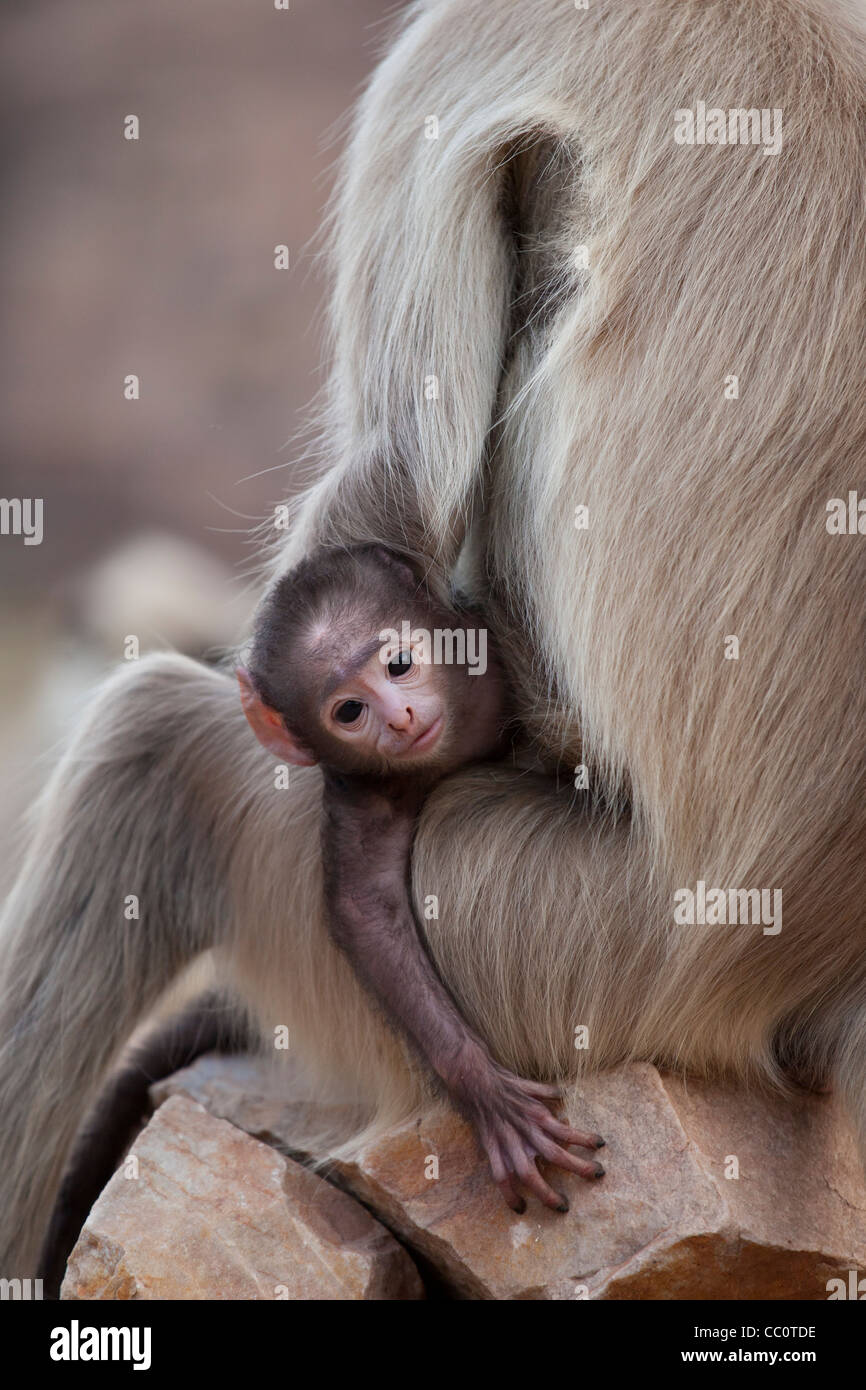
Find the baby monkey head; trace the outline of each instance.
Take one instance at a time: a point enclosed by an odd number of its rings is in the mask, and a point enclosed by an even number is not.
[[[502,675],[494,654],[487,649],[487,634],[468,611],[433,599],[423,578],[411,563],[381,546],[365,545],[344,549],[319,549],[276,583],[265,598],[257,620],[248,668],[237,669],[244,712],[259,742],[283,761],[301,765],[319,763],[346,773],[382,777],[405,774],[434,780],[468,761],[492,755],[501,747],[505,720]]]

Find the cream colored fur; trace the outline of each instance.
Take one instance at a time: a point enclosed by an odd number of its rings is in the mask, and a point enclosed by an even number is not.
[[[866,13],[863,6],[796,0],[591,0],[586,12],[559,0],[438,0],[412,9],[361,103],[333,213],[333,376],[318,447],[328,469],[302,500],[291,539],[267,564],[275,574],[320,540],[384,539],[451,571],[468,536],[473,581],[503,639],[526,725],[543,756],[567,762],[560,781],[511,768],[471,769],[443,784],[426,808],[413,859],[416,895],[438,894],[440,917],[427,924],[431,949],[455,994],[501,1058],[524,1072],[566,1076],[631,1057],[781,1084],[772,1049],[777,1034],[844,1093],[866,1144],[866,683],[864,673],[865,538],[827,535],[825,502],[866,484]],[[268,1034],[283,1022],[323,1088],[358,1095],[375,1127],[413,1109],[426,1085],[328,940],[320,910],[317,771],[298,771],[289,792],[274,791],[271,765],[247,732],[230,678],[169,656],[144,662],[106,687],[38,811],[34,845],[8,909],[0,1171],[4,1186],[1,1274],[24,1274],[75,1123],[119,1044],[184,962],[216,940],[226,969]],[[782,108],[783,152],[675,145],[674,110],[696,104]],[[673,891],[697,883],[783,889],[784,929],[673,926]],[[594,795],[572,793],[566,769],[586,761]],[[149,922],[123,924],[122,899],[140,892]],[[574,1050],[575,1025],[589,1025],[590,1050]],[[723,659],[727,635],[740,637],[740,660]],[[574,529],[575,505],[589,506],[589,530]],[[739,376],[739,400],[724,399],[727,375]],[[426,117],[438,117],[439,139],[425,139]],[[424,398],[428,376],[438,377],[438,400]],[[588,271],[572,255],[588,245]]]

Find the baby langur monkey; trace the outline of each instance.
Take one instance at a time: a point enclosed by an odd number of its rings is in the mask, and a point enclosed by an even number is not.
[[[538,1158],[586,1178],[601,1177],[602,1165],[570,1154],[569,1144],[595,1151],[605,1143],[599,1135],[576,1131],[553,1115],[548,1106],[560,1097],[559,1087],[525,1080],[495,1062],[482,1039],[467,1025],[425,950],[412,910],[409,867],[413,834],[424,799],[440,779],[470,761],[499,756],[507,747],[508,708],[501,667],[491,652],[484,667],[436,662],[432,634],[465,635],[474,619],[471,611],[439,603],[407,562],[382,547],[369,545],[345,550],[318,550],[273,586],[259,614],[248,669],[237,670],[243,708],[256,738],[281,761],[303,766],[320,763],[323,775],[323,861],[326,907],[332,937],[362,981],[444,1085],[452,1102],[473,1126],[508,1205],[518,1213],[526,1208],[519,1183],[556,1211],[568,1210],[567,1200],[547,1184],[535,1164]]]

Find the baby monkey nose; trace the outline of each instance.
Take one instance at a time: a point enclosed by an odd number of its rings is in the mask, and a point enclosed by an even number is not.
[[[389,719],[389,726],[397,732],[402,732],[410,728],[414,722],[414,715],[411,707],[407,707],[403,710],[396,710]]]

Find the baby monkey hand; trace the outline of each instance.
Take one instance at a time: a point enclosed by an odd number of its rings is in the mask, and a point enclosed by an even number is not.
[[[567,1150],[572,1145],[595,1151],[605,1145],[599,1134],[578,1131],[556,1118],[548,1107],[562,1098],[559,1086],[525,1080],[493,1061],[480,1044],[466,1044],[444,1078],[454,1103],[473,1126],[490,1163],[491,1172],[510,1209],[522,1214],[527,1204],[517,1188],[522,1187],[534,1193],[547,1206],[562,1213],[569,1210],[568,1200],[545,1181],[537,1167],[538,1158],[587,1179],[599,1179],[605,1171],[600,1162],[577,1157]]]

